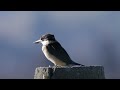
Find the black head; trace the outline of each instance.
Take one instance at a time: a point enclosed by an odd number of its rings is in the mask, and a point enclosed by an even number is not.
[[[54,41],[55,41],[55,38],[53,34],[44,34],[46,35],[42,35],[40,39],[43,41],[47,40]]]

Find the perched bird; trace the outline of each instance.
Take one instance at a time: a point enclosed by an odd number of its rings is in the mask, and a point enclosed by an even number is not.
[[[76,63],[77,62],[72,61],[70,57],[66,51],[65,50],[55,38],[53,34],[44,34],[46,35],[42,35],[39,40],[38,40],[34,42],[35,44],[40,43],[42,43],[42,50],[47,59],[52,62],[55,66],[70,66],[73,65],[71,66],[75,65],[79,65],[84,66],[84,65]]]

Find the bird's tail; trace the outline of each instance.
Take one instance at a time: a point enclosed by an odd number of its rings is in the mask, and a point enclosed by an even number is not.
[[[86,66],[75,62],[73,62],[73,65],[75,65]]]

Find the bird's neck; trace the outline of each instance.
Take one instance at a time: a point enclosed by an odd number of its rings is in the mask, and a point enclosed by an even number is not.
[[[47,40],[45,41],[44,41],[41,43],[45,46],[49,44],[51,44],[56,42],[58,41],[53,41]]]

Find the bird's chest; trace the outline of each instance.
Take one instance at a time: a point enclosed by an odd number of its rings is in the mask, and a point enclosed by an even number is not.
[[[56,65],[66,65],[66,64],[53,55],[50,53],[47,47],[48,46],[42,46],[42,50],[47,59],[49,60]]]
[[[46,46],[43,45],[42,48],[42,50],[45,56],[48,57],[49,53]]]
[[[47,59],[51,61],[52,57],[52,56],[48,50],[47,46],[44,46],[43,44],[42,49],[42,50]],[[52,62],[53,62],[53,61],[52,60]]]

